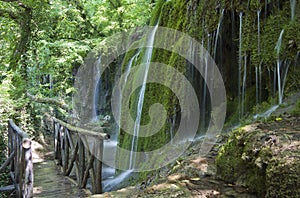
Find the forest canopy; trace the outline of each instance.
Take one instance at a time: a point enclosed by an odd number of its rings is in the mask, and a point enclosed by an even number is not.
[[[91,51],[104,38],[122,30],[145,25],[148,21],[152,10],[155,4],[154,0],[70,0],[66,1],[56,0],[0,0],[0,43],[1,47],[0,56],[0,71],[1,111],[5,111],[0,116],[1,126],[5,126],[7,118],[12,114],[16,114],[15,117],[21,121],[21,125],[33,133],[33,129],[27,126],[27,119],[34,119],[37,112],[33,113],[33,106],[26,97],[26,92],[36,95],[47,97],[58,98],[67,101],[70,97],[73,90],[72,86],[74,73],[82,63],[87,53]]]

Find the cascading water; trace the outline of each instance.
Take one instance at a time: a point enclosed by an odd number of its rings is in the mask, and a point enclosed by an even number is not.
[[[101,56],[96,60],[96,63],[93,69],[93,74],[94,74],[92,83],[93,82],[94,83],[93,86],[93,94],[92,109],[92,121],[96,121],[97,119],[97,108],[98,104],[99,92],[100,91],[98,83],[100,82],[100,72]]]
[[[261,101],[261,95],[262,79],[261,66],[262,62],[260,62],[257,68],[257,65],[255,69],[256,79],[256,104],[260,103]],[[260,60],[260,16],[261,10],[257,10],[257,20],[258,36],[258,44],[257,42],[258,56]]]
[[[281,32],[279,37],[275,48],[277,52],[277,81],[278,90],[279,104],[283,103],[282,102],[283,97],[283,93],[281,83],[281,76],[280,72],[281,66],[280,55],[280,51],[282,42],[282,38],[284,33],[284,28]]]
[[[105,192],[110,191],[114,188],[119,184],[123,182],[127,177],[129,177],[132,172],[132,170],[128,170],[123,172],[115,177],[115,169],[104,165],[102,170],[103,174],[102,178],[103,180],[103,189]],[[104,153],[103,151],[104,156],[103,156],[106,162],[110,161],[110,164],[114,164],[115,160],[117,144],[117,141],[118,137],[116,137],[115,140],[105,141],[104,144]],[[126,68],[124,82],[122,83],[125,87],[132,65],[140,53],[140,49],[129,61]],[[121,101],[122,99],[121,94],[120,97],[119,105],[123,104],[122,103]],[[121,112],[121,107],[119,107],[119,115]],[[124,89],[124,88],[123,86],[121,91],[121,93]]]
[[[175,128],[176,120],[176,110],[177,110],[175,106],[174,109],[174,113],[171,119],[170,120],[170,140],[171,144],[173,144],[173,140]]]
[[[105,192],[110,191],[127,178],[128,178],[133,171],[134,170],[128,170],[123,172],[117,177],[113,178],[103,181],[102,186],[103,184],[103,191]]]
[[[155,34],[158,28],[158,21],[155,27],[154,27],[147,40],[147,48],[145,54],[145,70],[142,87],[141,88],[138,99],[137,110],[137,114],[134,127],[134,134],[132,140],[131,146],[131,150],[129,162],[129,169],[134,169],[134,168],[136,157],[134,153],[136,152],[138,144],[138,138],[142,113],[143,104],[144,102],[144,98],[146,87],[146,85],[150,63],[152,55],[154,39],[155,39]]]
[[[129,61],[126,68],[124,81],[124,85],[126,85],[129,74],[134,60],[136,60],[137,56],[140,54],[141,50],[138,50],[138,51]]]
[[[201,108],[202,112],[201,113],[202,116],[201,121],[201,125],[204,126],[205,126],[205,121],[206,105],[207,89],[206,84],[208,76],[207,77],[208,69],[208,60],[207,56],[204,56],[204,63],[205,61],[204,70],[204,80],[203,87],[202,100],[202,104]],[[207,34],[207,50],[209,53],[211,49],[210,40],[210,34]],[[202,45],[204,44],[204,40],[202,40]]]
[[[223,19],[224,13],[224,9],[222,9],[220,18],[217,28],[216,36],[215,37],[214,52],[214,59],[216,60],[217,51],[218,39],[220,34],[220,30]]]
[[[291,20],[293,21],[295,17],[295,12],[296,4],[296,0],[290,0],[291,12]]]
[[[239,17],[240,21],[239,34],[239,51],[238,68],[238,101],[239,117],[240,119],[242,115],[241,112],[241,101],[242,103],[241,98],[241,78],[242,62],[242,25],[243,19],[242,21],[243,12],[240,12]]]
[[[248,55],[244,56],[244,72],[243,76],[242,91],[242,99],[241,106],[242,106],[241,110],[241,114],[243,115],[245,111],[245,99],[246,83],[247,67],[247,56]]]

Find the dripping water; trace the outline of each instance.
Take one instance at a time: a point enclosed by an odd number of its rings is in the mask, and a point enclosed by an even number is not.
[[[282,38],[284,33],[284,28],[281,32],[279,37],[275,48],[277,52],[277,81],[278,90],[279,104],[283,103],[282,102],[283,97],[283,93],[281,83],[281,76],[280,72],[281,66],[280,55],[280,51],[282,42]]]
[[[145,66],[145,70],[142,87],[141,88],[138,99],[137,110],[137,114],[134,126],[134,134],[132,139],[130,156],[129,163],[129,167],[130,169],[134,169],[135,162],[136,158],[135,153],[137,150],[138,142],[138,138],[142,113],[142,110],[144,101],[144,97],[146,88],[146,84],[148,75],[149,68],[152,55],[154,39],[155,39],[155,34],[158,28],[158,22],[150,34],[146,46],[148,47],[145,53],[145,61],[146,65]]]
[[[296,4],[296,0],[290,0],[291,12],[291,19],[293,22],[295,15],[295,10]]]
[[[240,119],[242,115],[241,114],[241,92],[240,94],[241,90],[240,91],[241,87],[241,78],[242,62],[242,22],[243,22],[242,20],[243,12],[240,12],[239,17],[240,21],[239,34],[239,54],[238,71],[238,101],[239,117]]]
[[[122,183],[125,179],[129,177],[132,172],[132,170],[127,170],[116,176],[115,175],[115,169],[111,167],[104,165],[102,170],[103,174],[102,178],[103,180],[103,188],[104,192],[110,191],[117,187],[118,184]],[[117,140],[104,141],[104,152],[103,152],[105,160],[110,162],[110,164],[114,164],[116,155],[116,153],[118,134],[117,134],[115,139]],[[129,61],[126,68],[125,75],[123,83],[123,87],[121,87],[119,100],[119,112],[117,112],[119,115],[119,119],[121,119],[121,112],[122,96],[121,94],[125,88],[132,65],[140,53],[141,50],[138,50],[138,51]],[[119,120],[119,124],[120,124],[119,128],[123,128],[121,126],[121,120]]]
[[[242,104],[241,114],[243,115],[245,111],[245,99],[246,83],[247,67],[247,55],[245,55],[244,58],[244,72],[243,77],[242,92],[242,99],[241,106]]]
[[[99,94],[100,90],[99,86],[100,80],[100,72],[101,56],[96,60],[96,63],[93,69],[93,75],[94,73],[93,80],[93,94],[92,109],[92,121],[96,121],[97,119],[97,110]]]
[[[217,50],[218,40],[220,33],[220,29],[223,19],[224,13],[224,9],[222,9],[220,19],[217,27],[217,31],[215,37],[214,52],[214,58],[216,62],[216,58],[217,52],[216,54]]]

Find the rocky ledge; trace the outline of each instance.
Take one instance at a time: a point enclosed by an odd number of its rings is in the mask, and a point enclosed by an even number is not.
[[[233,132],[226,143],[221,149],[216,159],[217,175],[227,182],[233,183],[237,185],[246,187],[252,192],[257,193],[258,197],[299,197],[300,193],[300,117],[288,114],[284,114],[271,117],[267,120],[257,123],[245,126]]]

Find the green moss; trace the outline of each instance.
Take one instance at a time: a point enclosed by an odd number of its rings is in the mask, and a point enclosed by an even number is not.
[[[284,197],[293,198],[299,197],[300,191],[300,179],[299,175],[300,171],[300,163],[299,156],[294,156],[294,153],[287,153],[290,151],[286,151],[280,156],[286,156],[282,158],[274,157],[271,163],[268,167],[266,171],[266,185],[267,187],[266,198],[280,197]]]
[[[249,131],[242,128],[234,131],[225,145],[222,147],[216,160],[217,170],[218,175],[227,182],[236,183],[243,185],[248,187],[250,191],[258,193],[260,196],[265,194],[265,168],[264,162],[269,156],[269,151],[266,149],[262,149],[260,150],[256,142],[258,142],[260,137],[264,137],[262,133],[257,131]],[[255,150],[258,149],[258,151]]]

